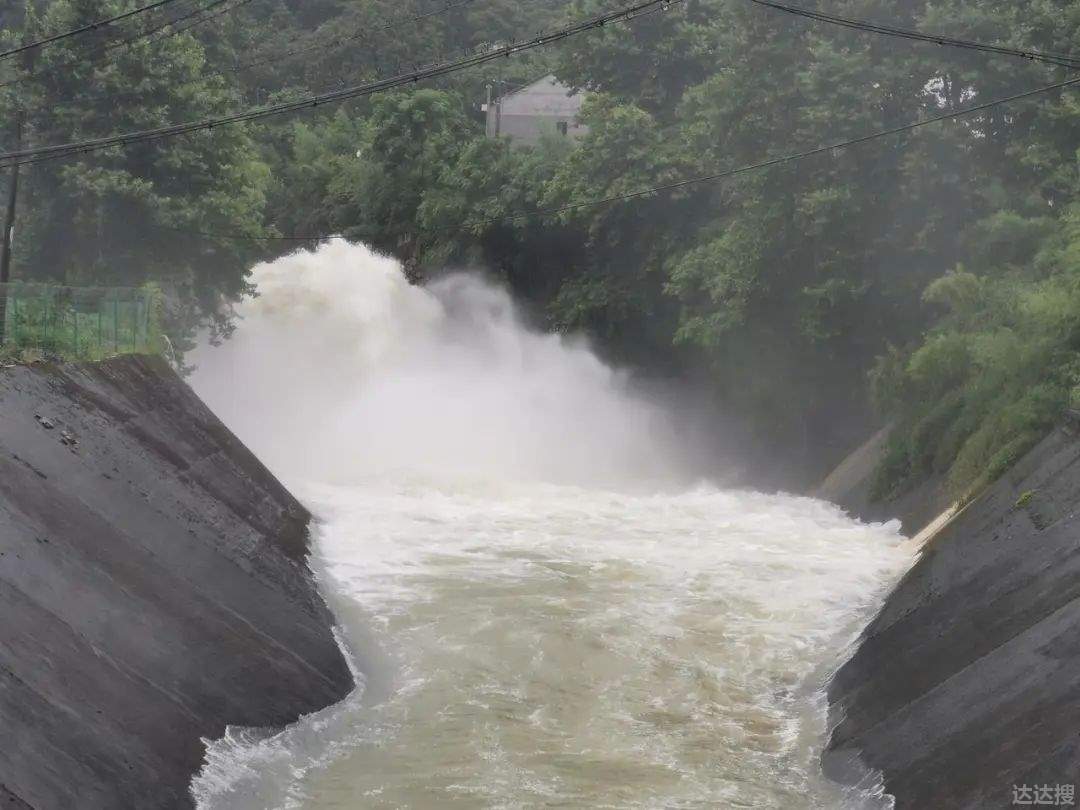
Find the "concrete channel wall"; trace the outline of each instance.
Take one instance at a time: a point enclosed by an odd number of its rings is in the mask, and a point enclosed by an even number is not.
[[[6,741],[0,747],[0,807],[9,808],[107,810],[193,807],[187,786],[204,758],[203,738],[219,738],[227,725],[278,727],[345,697],[354,683],[331,632],[332,621],[306,565],[308,513],[159,358],[131,356],[95,364],[14,366],[0,369],[0,724]]]
[[[1080,441],[1069,425],[1055,431],[926,542],[918,562],[888,598],[882,610],[865,631],[857,650],[829,685],[831,739],[823,762],[827,774],[840,781],[858,782],[877,771],[899,810],[987,810],[1015,807],[1014,799],[1039,795],[1022,790],[1050,790],[1052,799],[1080,779]],[[847,485],[825,494],[857,515],[871,519],[904,518],[908,534],[917,534],[927,516],[948,503],[939,486],[931,483],[894,504],[867,504],[864,481],[848,467]]]

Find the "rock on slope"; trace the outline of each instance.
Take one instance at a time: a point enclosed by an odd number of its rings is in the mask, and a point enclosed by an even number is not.
[[[1013,787],[1066,786],[1080,781],[1080,440],[1061,429],[1047,438],[934,538],[865,633],[854,657],[834,676],[829,693],[834,730],[824,764],[829,775],[849,781],[857,774],[856,761],[882,772],[887,792],[896,796],[896,810],[985,810],[1014,807]]]
[[[226,725],[279,726],[345,697],[353,680],[331,634],[332,621],[306,565],[308,513],[159,359],[130,357],[89,365],[16,367],[0,370],[0,721],[5,741],[0,747],[0,807],[41,810],[191,807],[188,785],[205,752],[199,738],[221,736]]]

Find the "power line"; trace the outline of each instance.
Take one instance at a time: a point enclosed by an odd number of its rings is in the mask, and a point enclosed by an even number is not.
[[[234,11],[243,6],[250,4],[254,0],[237,0],[233,5],[221,7],[227,0],[216,0],[207,5],[180,17],[173,19],[153,30],[132,38],[127,44],[132,44],[140,38],[146,38],[150,43],[158,42],[185,32],[197,26],[204,24]],[[218,8],[211,14],[205,14],[213,8]],[[178,24],[190,20],[185,26],[178,26]]]
[[[102,28],[146,12],[148,12],[168,5],[178,0],[158,0],[156,2],[122,13],[112,17],[92,22],[71,30],[46,37],[38,40],[23,44],[15,48],[0,53],[0,60],[32,49],[44,47],[59,41]]]
[[[865,32],[946,46],[1010,56],[1072,68],[1080,68],[1080,57],[1070,55],[1027,49],[1018,49],[984,43],[938,34],[931,34],[848,18],[770,0],[749,0],[754,4],[815,21]]]
[[[662,10],[681,0],[655,0],[603,15],[520,44],[513,44],[451,63],[440,65],[369,84],[309,97],[299,101],[247,111],[231,116],[78,143],[0,154],[0,162],[12,166],[116,146],[188,133],[222,124],[255,119],[371,94],[453,72],[515,53],[530,50],[612,22]],[[1080,79],[1071,79],[898,127],[721,172],[620,195],[558,207],[472,221],[458,227],[467,228],[490,223],[550,215],[632,199],[721,179],[806,158],[953,119],[1077,84]],[[847,27],[943,45],[956,46],[1043,61],[1053,61],[1064,66],[1080,66],[1080,60],[1074,65],[1070,56],[1034,51],[1023,51],[937,35],[916,32],[836,17],[764,0],[750,0],[756,4]],[[257,241],[314,241],[344,237],[339,234],[292,236],[255,236],[169,229],[186,233],[217,238]]]
[[[133,144],[169,138],[242,122],[257,120],[366,96],[450,74],[516,54],[537,49],[613,23],[625,21],[672,6],[684,0],[641,0],[636,4],[592,17],[519,43],[514,42],[474,54],[455,61],[436,65],[369,83],[309,96],[299,100],[251,109],[229,115],[75,142],[0,153],[0,166],[23,165],[116,147],[124,148]]]
[[[642,197],[657,193],[670,191],[702,183],[715,181],[762,169],[794,162],[829,152],[863,144],[881,138],[901,134],[933,124],[969,115],[999,106],[1033,97],[1044,93],[1075,86],[1080,83],[1079,77],[1038,88],[904,125],[854,138],[715,173],[624,194],[532,212],[525,212],[504,217],[496,217],[465,223],[467,227],[505,220],[512,221],[539,214],[548,215]]]
[[[226,5],[230,0],[212,0],[205,5],[197,7],[181,15],[168,20],[150,29],[88,51],[64,62],[57,67],[70,68],[89,58],[105,54],[118,49],[130,47],[143,40],[153,43],[175,36],[233,11],[242,6],[249,4],[253,0],[239,0],[230,6]],[[34,72],[0,83],[0,88],[21,84],[27,81],[39,79],[47,73]],[[212,15],[205,13],[217,9]],[[185,22],[189,24],[178,25]]]
[[[794,153],[710,174],[618,195],[560,206],[473,220],[452,227],[428,229],[422,232],[462,231],[489,224],[512,222],[539,216],[547,216],[634,199],[728,178],[750,172],[794,162],[822,154],[863,144],[881,138],[905,133],[933,124],[966,116],[995,107],[1030,98],[1044,93],[1080,85],[1080,77],[1077,77],[919,121]],[[296,236],[256,236],[198,231],[186,231],[176,228],[165,228],[192,235],[241,241],[317,241],[348,238],[341,234],[331,234]]]
[[[393,20],[367,31],[358,29],[351,34],[327,42],[283,52],[275,56],[231,68],[209,70],[198,77],[205,78],[212,76],[225,76],[237,73],[265,64],[269,64],[284,60],[294,55],[321,48],[331,48],[354,39],[365,39],[368,34],[392,30],[408,23],[418,22],[456,9],[473,3],[478,0],[463,0],[439,9],[412,17]],[[111,92],[92,94],[80,94],[78,101],[86,103],[95,103],[139,99],[145,96],[145,90],[135,90],[126,92]],[[210,20],[231,12],[236,6],[219,9],[213,14],[196,20],[188,25],[168,32],[148,41],[155,42],[176,35]],[[0,82],[0,88],[20,83],[35,76],[26,76],[6,82]],[[333,86],[338,87],[346,86],[345,80],[341,79]],[[240,0],[239,5],[245,5],[252,0]],[[170,26],[182,18],[165,24]],[[116,43],[117,47],[129,43]],[[309,89],[309,93],[319,91]]]
[[[341,234],[328,234],[295,236],[275,235],[268,235],[254,236],[232,232],[228,233],[211,231],[193,230],[154,223],[149,226],[156,229],[170,231],[185,235],[237,241],[264,242],[294,242],[323,241],[333,239],[346,239],[347,237]]]
[[[351,34],[314,45],[283,52],[275,56],[227,69],[216,69],[203,74],[202,77],[215,76],[224,76],[245,71],[252,68],[281,61],[298,54],[321,48],[332,48],[355,39],[366,40],[370,34],[392,30],[409,23],[419,22],[438,15],[442,15],[462,7],[472,4],[478,0],[461,0],[461,2],[449,4],[442,8],[412,17],[393,20],[369,30],[358,29]],[[114,92],[91,95],[80,95],[79,101],[95,103],[120,100],[137,99],[145,96],[145,91]],[[337,82],[331,85],[323,85],[322,91],[327,90],[331,87],[345,87],[348,83],[341,77]],[[220,16],[232,9],[224,9],[211,16]],[[316,93],[322,90],[310,89],[307,93]],[[0,89],[8,84],[0,83]],[[170,32],[170,36],[181,31]]]

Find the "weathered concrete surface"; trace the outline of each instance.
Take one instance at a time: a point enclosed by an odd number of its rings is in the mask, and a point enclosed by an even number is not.
[[[200,737],[220,737],[226,725],[279,726],[345,697],[353,679],[331,635],[332,620],[305,565],[308,514],[163,362],[147,358],[125,358],[83,367],[19,367],[0,370],[0,724],[0,806],[39,810],[191,807],[188,785],[204,756]]]
[[[939,533],[866,631],[854,656],[836,675],[828,688],[834,729],[824,763],[827,774],[846,782],[856,778],[855,762],[882,772],[887,792],[895,796],[897,810],[983,810],[1013,807],[1012,785],[1075,784],[1080,780],[1080,440],[1058,429]]]
[[[838,465],[812,493],[814,497],[834,502],[845,500],[850,502],[869,503],[870,481],[875,469],[883,457],[893,425],[884,426],[853,451]]]
[[[900,520],[907,536],[913,536],[953,504],[940,476],[933,476],[916,487],[893,500],[876,501],[871,498],[871,484],[875,470],[883,459],[892,425],[881,429],[854,451],[810,494],[815,497],[835,503],[853,515],[867,522],[884,522],[895,519]]]

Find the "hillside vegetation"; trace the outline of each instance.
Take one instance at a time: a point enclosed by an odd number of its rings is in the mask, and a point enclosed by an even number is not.
[[[760,454],[782,456],[790,465],[777,481],[793,485],[810,479],[885,420],[898,425],[875,486],[880,496],[898,493],[930,475],[943,475],[959,496],[995,477],[1080,397],[1080,203],[1077,172],[1080,91],[1068,88],[811,158],[603,205],[583,205],[884,130],[1064,80],[1069,69],[1016,58],[877,36],[795,17],[743,0],[687,0],[659,13],[447,78],[302,114],[36,165],[26,175],[14,269],[16,277],[130,285],[156,281],[169,295],[171,329],[182,347],[200,323],[229,331],[228,302],[247,292],[245,272],[253,261],[316,243],[319,235],[342,234],[398,256],[417,277],[472,266],[502,278],[547,329],[585,332],[616,362],[704,385],[718,410],[739,419]],[[191,119],[396,73],[613,7],[611,1],[434,3],[426,0],[253,0],[181,34],[107,49],[116,31],[43,48],[32,66],[19,58],[0,62],[0,116],[11,144],[15,109],[27,109],[27,142],[57,143]],[[835,0],[828,12],[944,35],[1055,53],[1080,52],[1080,3],[1074,0],[898,2]],[[528,149],[485,137],[481,104],[488,88],[513,88],[550,72],[589,93],[584,118],[591,131],[576,147],[557,138]],[[27,32],[53,32],[135,6],[134,0],[0,0],[8,44]],[[540,209],[558,213],[507,218]]]

